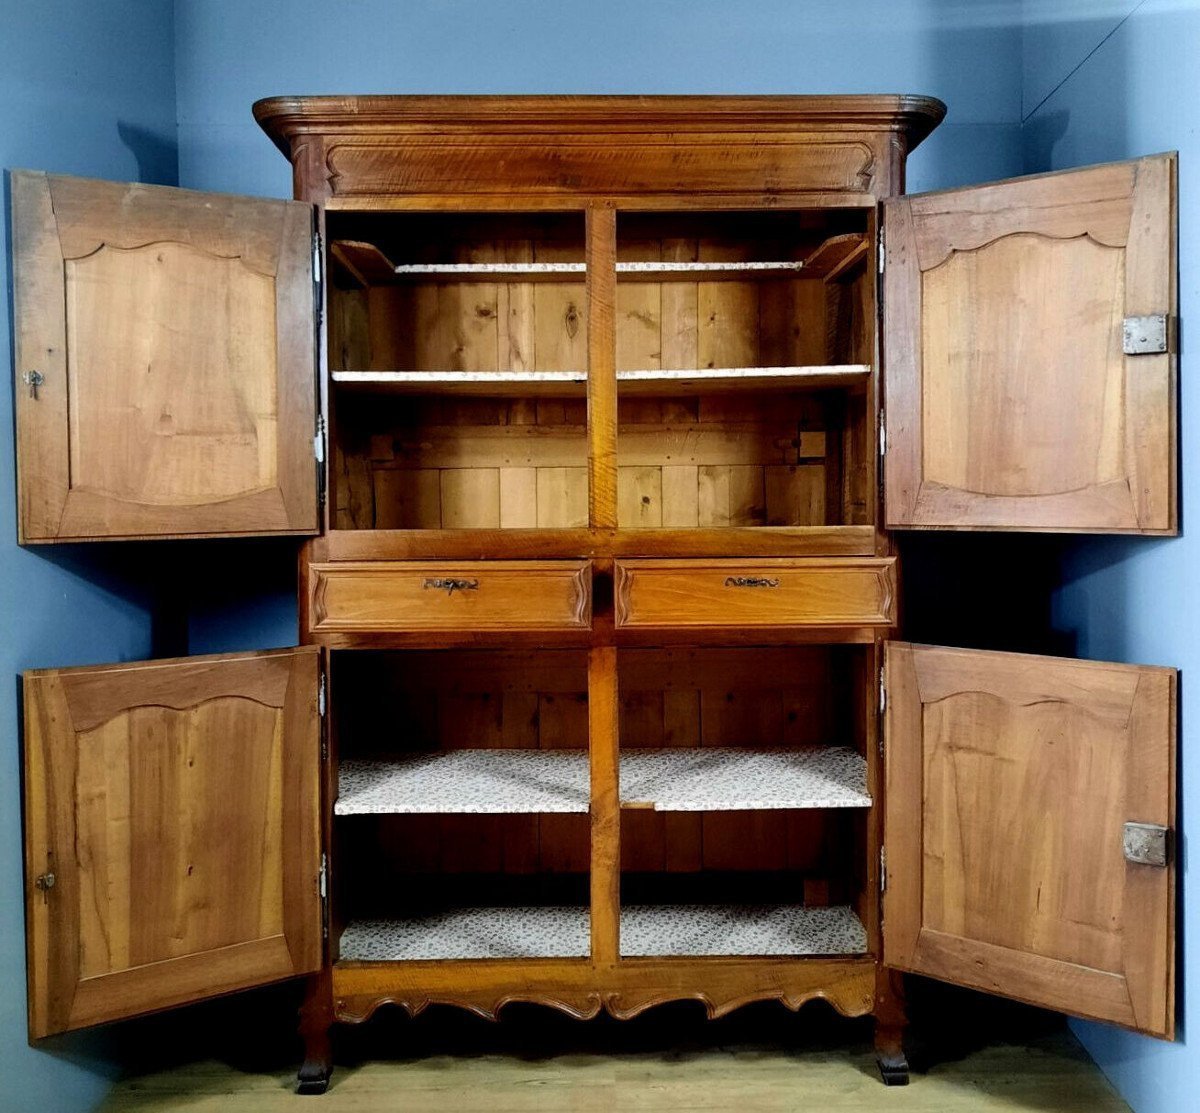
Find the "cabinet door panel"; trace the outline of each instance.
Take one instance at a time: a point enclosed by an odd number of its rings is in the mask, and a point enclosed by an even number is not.
[[[1176,532],[1175,357],[1171,351],[1125,355],[1123,329],[1125,318],[1175,313],[1175,156],[1163,156],[889,201],[885,204],[886,522],[893,528],[956,528],[1168,534]]]
[[[1173,1032],[1174,938],[1174,869],[1127,861],[1122,842],[1126,822],[1174,826],[1175,670],[892,643],[887,646],[885,842],[889,875],[884,900],[886,964],[1164,1037]]]
[[[13,172],[13,208],[20,533],[23,542],[103,538],[316,532],[316,528],[315,379],[311,209],[300,203],[203,194],[182,190]],[[36,391],[25,379],[40,376]]]
[[[318,650],[307,648],[216,658],[181,659],[25,674],[25,833],[30,1034],[35,1037],[142,1013],[311,971],[320,965],[321,917],[318,888],[319,824],[319,738],[316,705]]]

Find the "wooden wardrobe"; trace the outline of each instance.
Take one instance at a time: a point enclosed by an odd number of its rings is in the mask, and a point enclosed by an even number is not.
[[[436,1001],[494,1017],[508,1001],[542,1002],[575,1017],[632,1016],[668,1000],[699,999],[713,1017],[760,998],[874,1015],[884,1080],[904,1082],[902,970],[1169,1037],[1174,1025],[1175,672],[1169,669],[909,644],[898,636],[896,529],[1175,534],[1175,160],[1171,155],[905,198],[904,159],[944,115],[939,101],[910,97],[298,97],[259,101],[255,116],[294,166],[294,202],[12,173],[20,532],[23,543],[272,534],[298,537],[300,645],[294,649],[26,673],[24,771],[30,1037],[37,1037],[305,975],[303,1091],[322,1091],[331,1072],[329,1029],[395,1003],[415,1014]]]

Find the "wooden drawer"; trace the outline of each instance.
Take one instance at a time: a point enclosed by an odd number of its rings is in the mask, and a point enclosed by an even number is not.
[[[589,561],[386,562],[386,561],[313,564],[310,569],[310,630],[315,633],[336,632],[386,633],[397,632],[485,632],[589,630],[591,623],[591,574]]]
[[[615,608],[617,628],[658,630],[691,629],[887,626],[895,623],[895,558],[844,558],[838,559],[716,560],[622,560],[616,564]]]

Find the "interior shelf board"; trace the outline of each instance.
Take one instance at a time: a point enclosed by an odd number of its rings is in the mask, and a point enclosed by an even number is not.
[[[621,908],[620,929],[621,957],[628,958],[680,956],[701,956],[705,957],[855,955],[867,952],[866,930],[852,909],[843,906],[809,907],[798,905],[713,905],[634,905]]]
[[[589,810],[588,756],[585,750],[485,749],[459,749],[427,753],[411,754],[385,760],[345,760],[339,765],[339,793],[335,808],[335,815],[378,814],[506,814],[585,813]]]
[[[763,750],[718,747],[702,748],[626,749],[621,753],[620,784],[622,806],[668,812],[850,808],[869,808],[873,800],[867,790],[867,765],[861,754],[847,747],[813,747]]]
[[[330,244],[330,255],[348,277],[361,286],[382,285],[409,282],[484,282],[583,281],[587,274],[585,261],[488,261],[395,263],[376,245],[365,241],[337,240]],[[829,236],[801,259],[719,260],[618,260],[615,265],[617,278],[630,281],[707,281],[724,279],[741,281],[798,277],[832,280],[867,257],[868,239],[859,232]]]
[[[729,393],[829,389],[863,385],[870,379],[871,367],[867,363],[786,367],[618,370],[617,374],[618,390],[625,396],[644,396],[667,393]],[[487,371],[332,371],[333,383],[350,388],[411,394],[454,394],[499,397],[556,396],[583,397],[586,393],[586,371],[557,371],[491,370]]]
[[[342,761],[335,815],[392,814],[506,814],[587,813],[589,806],[588,756],[586,750],[460,749],[379,759]],[[866,762],[856,751],[843,747],[813,747],[773,750],[715,747],[666,749],[626,749],[620,757],[621,806],[666,811],[717,811],[870,807],[872,802],[866,787]]]
[[[557,906],[462,907],[405,918],[351,920],[342,932],[339,949],[340,961],[411,961],[461,959],[515,959],[587,957],[590,953],[590,917],[587,907]]]

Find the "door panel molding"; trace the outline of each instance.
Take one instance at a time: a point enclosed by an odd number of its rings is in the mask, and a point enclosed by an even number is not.
[[[1172,534],[1177,533],[1176,353],[1124,354],[1121,330],[1125,317],[1176,313],[1175,155],[1159,155],[1132,161],[885,201],[886,264],[883,311],[888,445],[885,463],[885,521],[892,528]]]
[[[309,648],[30,673],[24,677],[26,906],[30,1036],[34,1037],[131,1016],[316,970],[321,963],[319,734],[316,702],[319,650]]]
[[[896,643],[886,646],[885,776],[888,883],[884,898],[884,958],[886,965],[1168,1038],[1174,1030],[1174,864],[1164,868],[1127,862],[1121,842],[1126,821],[1174,828],[1176,672],[1170,669]]]
[[[21,543],[152,537],[315,533],[318,528],[314,436],[316,403],[312,209],[306,204],[14,171],[12,175],[19,528]],[[36,391],[25,379],[37,375]]]

